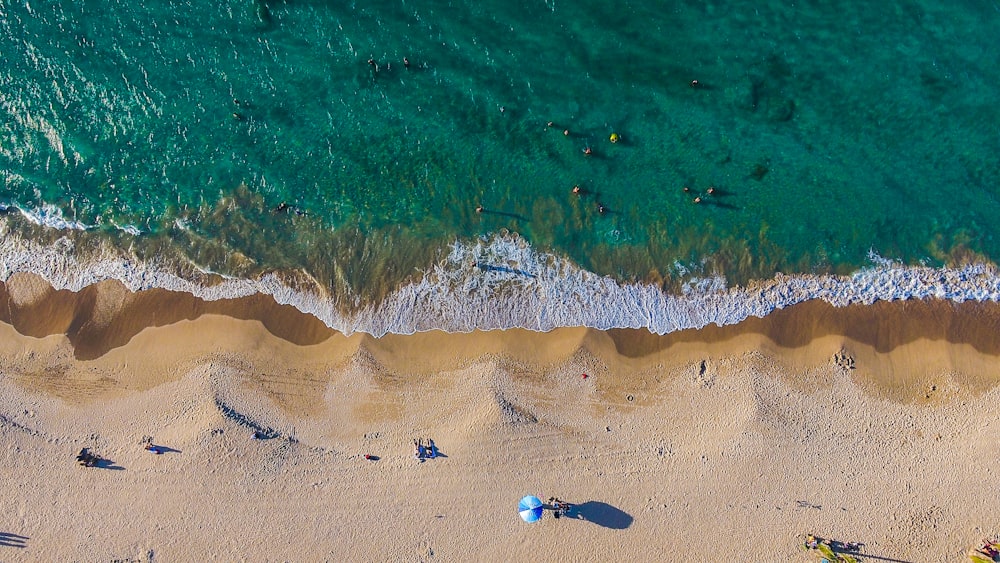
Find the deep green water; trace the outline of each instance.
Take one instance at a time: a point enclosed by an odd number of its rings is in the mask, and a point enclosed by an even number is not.
[[[633,2],[561,1],[507,2],[261,0],[132,2],[86,0],[38,2],[0,0],[0,204],[28,211],[54,225],[62,218],[119,240],[115,226],[139,229],[138,241],[125,237],[148,257],[184,255],[213,271],[249,276],[271,269],[303,270],[355,304],[381,298],[452,243],[506,230],[517,233],[538,249],[567,256],[585,269],[623,279],[663,279],[667,286],[690,274],[722,274],[735,284],[781,272],[850,272],[866,263],[869,251],[905,262],[939,264],[1000,255],[995,233],[1000,225],[1000,116],[996,95],[1000,88],[1000,7],[988,2]]]

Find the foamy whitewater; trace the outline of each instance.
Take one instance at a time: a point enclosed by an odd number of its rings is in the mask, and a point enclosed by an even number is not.
[[[293,290],[272,273],[255,279],[225,278],[223,282],[207,285],[181,277],[154,263],[145,262],[108,246],[101,257],[84,264],[74,256],[74,243],[65,236],[49,247],[21,237],[4,225],[0,229],[0,280],[7,281],[18,272],[37,274],[56,288],[75,291],[104,280],[118,280],[133,292],[156,288],[189,293],[206,300],[237,298],[259,293],[272,296],[277,303],[290,305],[323,321],[326,325],[345,334],[361,332],[377,336],[436,330],[455,332],[517,328],[546,331],[561,327],[585,326],[598,329],[645,328],[657,334],[707,326],[735,324],[751,316],[762,317],[775,310],[815,298],[836,306],[908,299],[944,299],[954,301],[1000,301],[1000,279],[995,266],[981,263],[958,268],[905,267],[871,254],[871,266],[848,276],[780,275],[747,287],[726,288],[723,279],[692,279],[677,296],[651,285],[623,283],[583,270],[562,257],[535,251],[524,239],[514,235],[485,237],[472,242],[455,242],[446,256],[412,283],[405,284],[378,305],[347,315],[338,312],[333,303],[319,294]]]

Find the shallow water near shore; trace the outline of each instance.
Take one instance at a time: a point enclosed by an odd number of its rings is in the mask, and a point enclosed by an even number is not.
[[[691,315],[662,302],[788,273],[804,276],[781,287],[809,285],[814,276],[850,274],[881,256],[909,265],[958,265],[997,257],[999,120],[991,109],[1000,47],[992,38],[1000,13],[987,5],[922,2],[900,7],[848,3],[832,6],[737,2],[698,4],[559,2],[459,6],[444,2],[340,4],[329,1],[235,2],[3,4],[0,42],[6,61],[0,94],[0,205],[52,228],[88,231],[71,250],[101,258],[77,262],[83,273],[45,272],[51,264],[23,261],[27,246],[6,247],[3,272],[32,271],[73,284],[116,276],[128,285],[184,286],[170,275],[201,285],[208,273],[250,281],[234,290],[276,293],[346,332],[561,326],[645,326],[657,332],[732,319],[704,298]],[[825,289],[831,302],[933,295],[959,300],[995,298],[994,271],[981,268],[934,288],[933,274],[897,273],[880,293],[867,282]],[[818,294],[809,288],[761,300],[758,293],[729,294],[740,318]],[[321,306],[260,281],[277,270],[283,283],[329,300]],[[12,216],[9,228],[47,248],[54,238]],[[109,259],[143,262],[144,281],[107,267]],[[485,301],[498,303],[496,311],[468,313]]]

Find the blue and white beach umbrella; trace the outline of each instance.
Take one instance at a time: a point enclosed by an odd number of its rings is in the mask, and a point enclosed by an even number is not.
[[[525,522],[532,523],[541,519],[543,512],[543,504],[541,500],[534,496],[528,495],[521,499],[518,506],[520,516]]]

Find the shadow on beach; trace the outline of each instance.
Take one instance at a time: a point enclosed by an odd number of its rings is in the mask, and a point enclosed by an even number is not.
[[[0,547],[8,547],[25,548],[29,537],[7,532],[0,532]]]
[[[124,470],[124,467],[117,465],[111,460],[93,452],[88,447],[84,447],[80,451],[76,458],[77,463],[82,467],[115,470]]]
[[[46,283],[45,296],[32,305],[24,307],[12,306],[7,282],[0,285],[0,311],[0,322],[10,323],[21,334],[38,338],[64,333],[73,345],[75,358],[81,360],[97,359],[113,349],[124,345],[145,328],[165,326],[211,314],[221,315],[236,319],[260,321],[271,334],[297,345],[321,344],[336,333],[314,316],[303,314],[290,305],[278,305],[272,297],[258,294],[247,297],[209,301],[182,292],[154,289],[129,294],[109,321],[101,327],[86,321],[99,305],[98,293],[110,289],[116,291],[124,290],[124,286],[116,281],[101,282],[76,292],[54,289]]]
[[[588,521],[602,527],[613,529],[626,529],[631,525],[634,519],[631,515],[613,506],[603,502],[597,501],[588,501],[584,503],[572,505],[567,511],[566,516],[570,518],[574,518]]]
[[[118,465],[112,460],[104,458],[100,458],[94,463],[92,467],[109,470],[120,471],[126,469],[122,466]]]
[[[869,560],[884,561],[892,563],[917,563],[910,560],[905,560],[892,558],[873,555],[869,553],[856,552],[851,554],[862,560]]]

